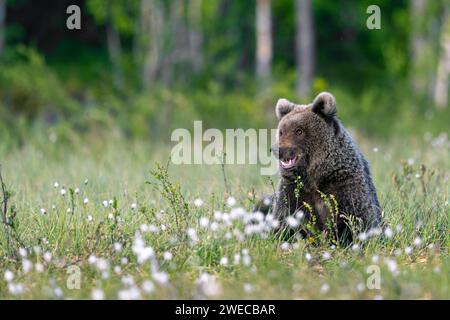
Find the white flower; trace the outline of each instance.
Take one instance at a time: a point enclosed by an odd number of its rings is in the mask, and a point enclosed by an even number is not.
[[[198,198],[194,200],[194,205],[198,208],[202,206],[203,204],[203,200],[199,198]]]
[[[35,268],[36,272],[41,273],[44,271],[44,265],[40,263],[36,263],[35,266]]]
[[[120,252],[122,249],[122,244],[118,242],[115,242],[113,246],[115,251],[118,252]]]
[[[14,278],[14,273],[12,271],[8,270],[6,270],[4,274],[4,277],[5,281],[9,282],[13,280]]]
[[[163,224],[162,223],[160,227],[162,231],[165,231],[167,229],[165,225]]]
[[[409,246],[405,247],[405,252],[407,255],[411,254],[412,250],[413,249]]]
[[[251,260],[250,256],[246,255],[245,255],[242,257],[242,261],[245,266],[250,266],[251,262]]]
[[[214,219],[217,220],[221,220],[222,218],[222,212],[218,211],[215,211],[214,214]]]
[[[27,251],[26,249],[21,247],[20,249],[19,247],[19,255],[22,257],[26,257],[27,255]]]
[[[420,237],[416,237],[414,240],[414,242],[413,242],[415,246],[420,246],[422,243],[422,241]]]
[[[142,284],[142,290],[146,293],[151,293],[154,289],[155,287],[152,281],[148,280],[145,280]]]
[[[87,197],[85,198],[84,198],[83,202],[84,204],[88,204],[89,200]]]
[[[296,219],[301,220],[304,216],[304,212],[301,210],[299,210],[295,215]]]
[[[230,196],[231,197],[228,197],[226,201],[228,206],[231,207],[233,207],[236,203],[236,199],[234,197]]]
[[[23,285],[22,284],[18,284],[10,283],[8,285],[8,289],[11,294],[14,295],[19,295],[23,293],[24,289]]]
[[[128,264],[128,259],[126,257],[122,257],[121,260],[120,259],[122,265],[124,265]]]
[[[290,246],[288,242],[283,242],[280,247],[281,247],[281,249],[285,251],[289,250]]]
[[[305,256],[306,260],[309,261],[312,259],[312,255],[310,253],[306,253]]]
[[[101,289],[96,288],[92,290],[91,295],[92,299],[95,300],[104,300],[105,296],[105,295],[102,289]]]
[[[169,277],[167,273],[163,272],[153,272],[153,274],[152,275],[154,280],[160,284],[164,284],[168,282]]]
[[[211,231],[213,231],[213,232],[218,230],[220,226],[217,222],[213,221],[210,226]]]
[[[352,247],[353,252],[354,251],[358,251],[359,249],[359,248],[358,244],[353,244]]]
[[[79,194],[80,193],[80,189],[78,187],[74,190],[75,194]]]
[[[33,265],[31,261],[27,259],[23,259],[22,262],[22,269],[25,274],[29,272],[33,267]]]
[[[379,148],[378,147],[374,147],[373,150],[373,152],[377,153],[379,150]]]
[[[362,292],[364,291],[366,287],[365,287],[364,283],[358,283],[356,287],[357,291]]]
[[[189,228],[187,231],[188,236],[190,237],[191,241],[195,243],[196,242],[198,241],[198,236],[197,238],[196,230],[192,228]]]
[[[132,203],[131,206],[131,210],[136,210],[137,208],[137,204],[136,203]]]
[[[52,257],[52,256],[51,252],[47,251],[46,251],[43,256],[44,260],[48,263],[51,261]]]
[[[121,300],[137,300],[141,297],[139,289],[135,287],[132,287],[128,289],[120,290],[118,293],[118,298]]]
[[[65,196],[67,192],[65,188],[62,188],[60,192],[62,196]]]
[[[54,186],[53,184],[54,188],[58,188],[59,187],[59,183],[58,182],[54,182]]]
[[[329,291],[330,287],[329,285],[325,283],[325,284],[322,285],[320,289],[320,292],[323,294],[325,294]]]
[[[87,185],[89,181],[88,179],[85,179],[84,182],[85,185]]]
[[[226,257],[222,257],[220,261],[220,264],[224,266],[228,265],[228,258]]]
[[[108,201],[106,200],[105,199],[102,203],[105,208],[108,207]]]
[[[205,217],[201,217],[199,220],[199,223],[202,228],[204,228],[208,227],[209,223],[209,218]]]
[[[291,216],[287,216],[285,220],[289,227],[294,228],[298,227],[299,225],[299,221],[293,217]]]
[[[272,202],[270,198],[269,197],[265,197],[263,201],[264,205],[269,206]]]
[[[163,253],[163,256],[164,260],[169,261],[171,260],[173,256],[171,252],[167,251]]]
[[[126,286],[133,286],[134,284],[134,280],[132,276],[130,275],[126,275],[128,276],[124,276],[121,278],[121,282]]]
[[[46,209],[42,208],[41,207],[40,211],[42,215],[45,215],[47,213]]]
[[[202,273],[196,281],[200,288],[206,296],[216,296],[221,293],[221,288],[220,284],[215,276],[210,275],[206,273]]]
[[[240,263],[241,257],[239,253],[238,253],[234,255],[233,262],[236,266],[237,265]]]
[[[251,293],[253,290],[253,285],[249,283],[244,283],[244,291],[247,293]]]
[[[397,269],[397,264],[395,260],[387,258],[386,260],[385,258],[385,262],[390,272],[394,273],[394,274],[398,272]]]
[[[325,252],[322,254],[322,258],[325,260],[329,260],[331,258],[331,254],[329,252]]]
[[[154,256],[154,251],[152,247],[148,247],[136,248],[134,245],[133,250],[137,256],[138,263],[142,264]]]
[[[378,264],[379,259],[378,255],[374,255],[374,257],[373,255],[371,259],[372,263],[376,264],[377,262]]]
[[[63,296],[63,292],[61,288],[57,287],[53,289],[53,293],[55,297],[60,298]]]
[[[95,264],[97,260],[97,257],[94,255],[90,255],[88,258],[88,263],[91,264]]]
[[[364,241],[368,238],[367,233],[363,232],[359,234],[358,237],[358,238],[360,241]]]
[[[93,220],[93,219],[92,215],[88,215],[87,217],[87,221],[89,221],[89,222]]]
[[[390,239],[391,237],[392,239],[393,233],[393,232],[391,228],[387,227],[384,232],[385,236]]]

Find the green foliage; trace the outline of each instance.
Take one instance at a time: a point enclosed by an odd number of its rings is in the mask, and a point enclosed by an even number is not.
[[[17,60],[13,62],[4,62],[0,70],[0,97],[4,104],[14,113],[25,115],[29,119],[51,113],[58,115],[66,115],[77,110],[77,104],[71,99],[58,79],[45,63],[43,58],[36,50],[22,46],[17,46]]]

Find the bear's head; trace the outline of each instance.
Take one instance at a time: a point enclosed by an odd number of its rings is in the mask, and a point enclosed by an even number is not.
[[[291,102],[285,99],[281,99],[277,102],[276,109],[276,115],[279,120],[277,138],[277,143],[272,147],[272,151],[279,160],[280,170],[283,177],[292,177],[306,171],[309,165],[317,159],[323,157],[327,146],[339,130],[339,125],[336,115],[336,101],[333,95],[327,92],[322,92],[315,98],[311,104],[305,105],[299,105]]]

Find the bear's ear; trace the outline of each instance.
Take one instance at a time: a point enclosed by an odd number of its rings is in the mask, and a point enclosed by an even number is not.
[[[331,118],[335,116],[337,111],[336,106],[336,101],[334,97],[331,93],[325,92],[323,92],[316,96],[312,103],[312,111],[326,118]]]
[[[278,120],[280,120],[287,114],[293,110],[296,106],[296,104],[286,99],[282,98],[278,100],[278,101],[275,109]]]

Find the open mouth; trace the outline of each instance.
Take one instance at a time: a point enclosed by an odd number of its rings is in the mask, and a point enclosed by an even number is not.
[[[297,158],[296,155],[295,157],[287,160],[280,160],[280,164],[283,169],[289,169],[295,166]]]

